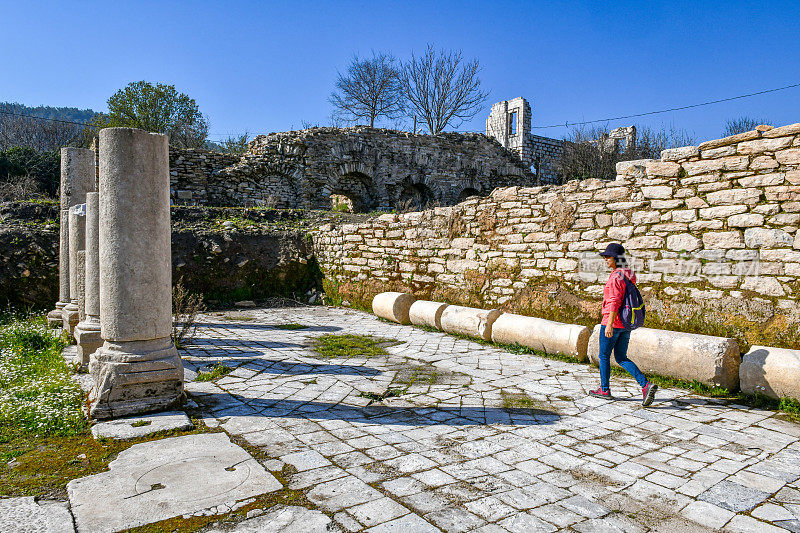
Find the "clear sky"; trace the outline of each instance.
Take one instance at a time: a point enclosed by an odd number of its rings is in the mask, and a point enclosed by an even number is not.
[[[431,43],[439,47],[463,50],[464,56],[481,61],[483,87],[491,92],[484,111],[459,129],[481,131],[492,102],[524,95],[533,105],[533,126],[610,117],[692,104],[800,82],[800,0],[780,1],[661,2],[581,1],[568,2],[454,1],[304,1],[256,2],[230,1],[70,1],[0,0],[0,101],[106,110],[107,97],[133,80],[169,83],[193,97],[210,120],[212,140],[239,132],[264,133],[301,127],[302,122],[328,124],[331,108],[327,100],[339,70],[344,70],[353,53],[368,55],[372,49],[391,52],[401,59]],[[744,115],[768,119],[777,125],[800,122],[800,87],[793,89],[695,109],[608,123],[611,128],[632,123],[683,128],[701,140],[720,137],[726,119]],[[533,131],[551,137],[563,137],[565,127]]]

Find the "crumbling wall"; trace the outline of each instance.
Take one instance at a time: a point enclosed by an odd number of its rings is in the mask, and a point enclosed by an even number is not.
[[[250,143],[248,151],[239,157],[194,150],[170,150],[172,199],[176,203],[203,205],[265,205],[277,207],[326,209],[331,207],[331,195],[346,196],[358,210],[389,209],[411,205],[419,208],[432,203],[451,205],[472,194],[487,194],[496,187],[533,183],[530,171],[515,157],[496,142],[480,134],[445,133],[433,136],[364,127],[349,128],[320,128],[258,136]]]
[[[663,151],[661,159],[619,163],[617,181],[575,180],[562,186],[498,189],[488,198],[473,198],[455,206],[402,215],[386,214],[365,223],[323,227],[315,236],[317,255],[326,277],[327,289],[352,302],[367,303],[373,294],[387,290],[410,290],[423,297],[483,307],[495,307],[557,319],[593,323],[598,317],[603,286],[608,274],[598,253],[611,241],[624,243],[650,306],[650,325],[749,336],[746,340],[779,343],[799,342],[800,257],[800,123],[764,131],[755,131],[694,146]]]

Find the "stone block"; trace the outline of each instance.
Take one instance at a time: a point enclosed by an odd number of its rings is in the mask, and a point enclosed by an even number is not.
[[[677,177],[682,165],[672,162],[664,162],[656,160],[646,162],[645,168],[646,174],[649,176]]]
[[[92,434],[95,439],[106,438],[120,440],[134,439],[160,431],[181,430],[191,430],[194,426],[191,421],[183,411],[172,411],[131,417],[96,423],[91,428]]]
[[[416,300],[411,305],[408,312],[409,320],[411,324],[435,328],[440,330],[442,329],[441,320],[442,313],[447,306],[447,304],[437,302],[422,300]]]
[[[700,239],[688,233],[684,233],[680,234],[667,236],[666,245],[669,250],[678,251],[693,251],[701,247]]]
[[[686,146],[682,147],[663,150],[661,153],[661,161],[677,161],[691,157],[695,157],[699,155],[699,148],[696,146]]]
[[[800,350],[757,346],[752,346],[749,352],[744,355],[740,368],[741,391],[750,394],[763,394],[775,398],[787,397],[800,400]]]
[[[534,317],[505,313],[497,318],[492,327],[492,342],[507,344],[518,344],[547,353],[555,353],[573,357],[580,361],[586,361],[587,348],[590,332],[589,327],[562,323]]]
[[[743,187],[773,186],[783,184],[785,180],[785,174],[781,172],[764,174],[739,178],[738,182]]]
[[[459,306],[449,305],[444,310],[441,316],[441,327],[443,331],[453,334],[459,334],[482,339],[487,341],[491,340],[492,325],[503,312],[495,309],[487,310]]]
[[[750,169],[755,170],[767,170],[771,169],[778,168],[779,164],[773,157],[769,156],[757,156],[751,161],[750,165]]]
[[[68,503],[30,497],[0,498],[0,531],[7,533],[70,533],[75,531]]]
[[[744,230],[744,239],[745,245],[749,248],[776,248],[792,246],[793,242],[792,235],[783,230],[757,227],[751,227]]]
[[[402,324],[410,324],[409,311],[412,304],[416,301],[416,297],[412,294],[396,292],[385,292],[377,295],[373,298],[372,305],[373,313],[382,318]]]
[[[728,227],[755,227],[763,225],[764,221],[764,216],[760,214],[739,214],[731,216],[727,220]],[[745,239],[747,242],[747,234],[745,234]]]
[[[664,245],[664,238],[656,236],[645,235],[632,238],[625,242],[624,245],[626,249],[661,249]]]
[[[741,287],[744,290],[750,290],[766,296],[785,296],[785,291],[778,280],[773,277],[767,276],[749,276],[744,278]]]
[[[741,142],[759,138],[761,134],[757,131],[753,130],[719,139],[717,139],[704,142],[699,145],[700,151],[708,150]]]
[[[78,530],[96,533],[110,533],[148,524],[187,514],[191,514],[228,503],[233,503],[281,489],[283,485],[270,474],[245,450],[231,442],[225,432],[175,437],[137,444],[121,452],[109,465],[108,471],[70,481],[66,487]]]
[[[740,142],[737,146],[737,152],[741,154],[756,154],[767,151],[772,152],[785,149],[792,145],[793,137],[778,137],[776,138],[765,138]]]
[[[792,124],[774,128],[766,132],[762,133],[762,137],[767,138],[779,137],[783,136],[794,135],[800,133],[800,123]]]
[[[645,198],[658,199],[667,199],[672,197],[673,193],[672,187],[668,186],[644,186],[646,187],[641,187],[641,191]]]
[[[737,231],[729,231],[727,232],[707,232],[702,235],[703,244],[705,248],[716,249],[743,248],[744,247],[744,243],[741,232]]]
[[[707,193],[706,198],[707,202],[712,205],[727,205],[740,204],[755,205],[760,199],[762,194],[759,189],[751,188],[745,188],[741,189],[729,189]]]
[[[704,384],[735,390],[739,383],[739,371],[740,359],[739,346],[734,339],[648,328],[640,328],[631,332],[628,355],[643,372],[659,374],[689,381],[696,380]],[[592,333],[588,347],[588,356],[592,363],[598,364],[600,326],[596,325]],[[616,364],[612,355],[612,364]]]

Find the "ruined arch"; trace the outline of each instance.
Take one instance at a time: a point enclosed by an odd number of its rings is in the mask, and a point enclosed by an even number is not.
[[[433,190],[424,183],[420,182],[413,183],[407,179],[401,185],[398,198],[398,206],[405,207],[418,211],[426,208],[435,201],[435,194]]]
[[[472,187],[467,187],[461,191],[457,199],[457,203],[460,203],[472,196],[479,196],[482,194],[478,190]]]
[[[352,171],[339,175],[330,181],[321,191],[323,196],[329,201],[332,208],[334,200],[342,204],[342,199],[337,197],[343,197],[347,199],[346,203],[353,212],[364,212],[372,210],[376,207],[376,198],[373,180],[370,176],[357,171]]]

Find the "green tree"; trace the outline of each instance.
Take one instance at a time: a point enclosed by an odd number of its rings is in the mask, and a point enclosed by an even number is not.
[[[209,125],[207,118],[201,113],[195,100],[183,93],[179,93],[173,85],[155,84],[144,81],[138,81],[129,84],[112,95],[107,102],[110,113],[95,118],[92,122],[96,130],[106,127],[133,127],[168,135],[171,146],[182,148],[194,148],[203,147],[208,133]]]

